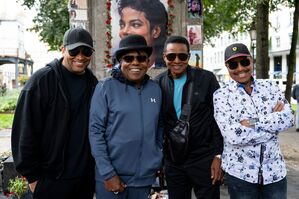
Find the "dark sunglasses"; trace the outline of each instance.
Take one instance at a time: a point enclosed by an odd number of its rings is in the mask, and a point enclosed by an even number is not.
[[[228,61],[228,65],[229,69],[234,70],[238,67],[238,64],[239,62],[242,67],[248,67],[250,64],[250,60],[248,59],[242,59],[244,60],[236,61]]]
[[[178,57],[180,61],[186,61],[188,59],[189,55],[185,53],[168,53],[170,54],[166,54],[166,57],[168,61],[173,61],[177,58],[175,57]]]
[[[145,55],[139,55],[135,56],[131,55],[126,55],[122,57],[122,61],[123,60],[128,63],[132,63],[134,60],[135,59],[140,63],[145,62],[146,62],[146,61],[148,57]]]
[[[71,50],[68,50],[69,55],[73,57],[76,56],[81,52],[84,56],[89,57],[93,54],[93,50],[91,48],[85,47],[78,47]]]

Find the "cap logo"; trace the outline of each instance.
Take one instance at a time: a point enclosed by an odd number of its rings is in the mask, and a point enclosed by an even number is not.
[[[237,47],[233,47],[232,49],[233,51],[237,51]]]

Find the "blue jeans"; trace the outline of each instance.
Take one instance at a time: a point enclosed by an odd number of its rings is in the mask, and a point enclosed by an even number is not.
[[[250,183],[232,176],[228,174],[225,176],[228,187],[228,191],[230,196],[230,199],[287,199],[287,179],[285,178],[275,183],[265,185],[261,185]]]

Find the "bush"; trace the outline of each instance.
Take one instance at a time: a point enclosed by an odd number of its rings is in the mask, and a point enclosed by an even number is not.
[[[27,193],[28,189],[28,184],[25,178],[23,177],[18,177],[18,176],[13,179],[10,179],[8,183],[8,190],[9,190],[11,195],[15,195],[19,199]]]
[[[6,94],[7,90],[6,84],[2,84],[4,85],[0,85],[0,95],[3,96]]]
[[[25,84],[29,78],[27,75],[21,75],[19,78],[19,82],[21,86],[22,84],[22,86],[25,85]]]
[[[13,120],[14,114],[12,113],[0,113],[0,130],[3,129],[13,128],[12,127]]]
[[[0,113],[3,113],[14,112],[14,111],[16,107],[17,102],[20,91],[20,90],[15,89],[13,90],[8,90],[6,95],[4,96],[0,96]]]

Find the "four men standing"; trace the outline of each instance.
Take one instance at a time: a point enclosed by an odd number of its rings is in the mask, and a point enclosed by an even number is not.
[[[120,70],[113,71],[112,76],[100,82],[93,94],[97,80],[87,68],[94,50],[92,38],[86,30],[79,28],[67,30],[64,37],[63,56],[60,60],[55,60],[35,73],[26,84],[20,95],[15,115],[12,131],[12,150],[16,168],[27,179],[34,198],[59,198],[63,199],[74,198],[93,198],[94,188],[94,161],[91,155],[91,151],[96,163],[96,186],[97,198],[114,198],[146,199],[155,180],[155,174],[162,162],[163,125],[164,137],[165,170],[169,199],[191,198],[192,188],[197,198],[206,198],[215,199],[220,198],[219,186],[223,176],[221,165],[226,173],[230,196],[237,199],[245,195],[251,198],[286,198],[286,169],[278,144],[277,134],[293,125],[293,117],[290,106],[276,86],[267,80],[255,80],[252,76],[252,58],[245,44],[233,44],[225,50],[225,62],[232,80],[224,87],[219,90],[219,85],[213,73],[199,68],[193,68],[188,65],[190,54],[190,48],[187,38],[180,36],[170,36],[165,42],[163,56],[168,70],[157,77],[155,84],[146,74],[152,49],[148,46],[143,36],[131,35],[122,39],[115,55],[120,64]],[[186,156],[182,162],[176,162],[170,156],[169,133],[181,117],[184,105],[190,102],[191,108],[189,112],[189,139]],[[88,137],[88,120],[89,122],[89,140]]]

